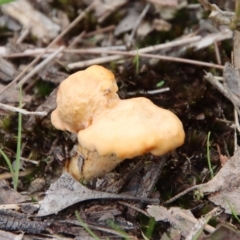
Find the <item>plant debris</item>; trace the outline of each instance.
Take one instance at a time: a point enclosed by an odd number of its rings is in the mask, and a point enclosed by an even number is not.
[[[81,184],[70,176],[66,171],[49,189],[46,193],[48,195],[44,199],[40,204],[40,209],[37,216],[44,216],[52,214],[57,214],[61,210],[76,203],[88,200],[99,199],[120,199],[140,201],[149,203],[152,202],[158,203],[158,199],[150,199],[135,197],[130,195],[118,194],[96,191],[88,189]],[[62,197],[64,196],[69,196],[66,198]]]
[[[226,239],[239,239],[240,224],[238,214],[240,215],[238,183],[240,151],[238,147],[240,130],[239,121],[240,60],[239,1],[225,1],[215,0],[213,4],[206,0],[193,1],[187,0],[103,1],[99,0],[87,1],[65,1],[55,0],[43,1],[15,0],[1,6],[0,27],[0,147],[4,157],[0,154],[0,239],[97,239],[154,239],[214,239],[220,235]],[[130,98],[148,98],[156,105],[172,112],[182,121],[186,135],[184,145],[164,156],[158,157],[148,154],[121,162],[114,170],[103,176],[79,183],[64,171],[71,158],[77,154],[77,133],[57,131],[50,123],[50,114],[56,107],[57,90],[62,81],[79,70],[83,70],[92,65],[100,65],[109,70],[115,75],[120,101],[128,102]],[[135,141],[130,141],[127,146],[131,151],[135,146]],[[81,170],[84,162],[78,156],[78,166]],[[20,167],[18,183],[14,170]],[[104,138],[107,132],[98,133],[99,140]],[[129,130],[122,132],[123,138],[127,138]],[[22,90],[22,96],[18,95],[20,86]],[[18,114],[22,115],[22,124],[19,120]],[[114,139],[114,144],[119,145],[118,139]],[[13,190],[12,178],[17,189]],[[22,145],[18,145],[20,135]],[[19,107],[19,98],[23,104]]]

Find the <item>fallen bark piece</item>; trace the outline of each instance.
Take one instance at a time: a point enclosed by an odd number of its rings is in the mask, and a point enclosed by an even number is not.
[[[35,221],[29,220],[27,215],[20,213],[8,210],[0,210],[0,228],[1,230],[12,231],[23,231],[27,233],[31,233],[35,234],[40,233],[45,230],[49,225],[50,227],[51,222],[47,222]]]
[[[160,201],[157,199],[152,199],[135,197],[130,195],[122,194],[116,194],[91,190],[85,187],[77,181],[70,175],[68,173],[64,172],[58,180],[58,181],[51,185],[49,189],[46,193],[46,196],[42,202],[40,202],[40,209],[37,216],[44,216],[52,214],[56,214],[60,211],[76,203],[88,200],[99,199],[119,199],[139,201],[150,203],[151,202],[156,203]]]

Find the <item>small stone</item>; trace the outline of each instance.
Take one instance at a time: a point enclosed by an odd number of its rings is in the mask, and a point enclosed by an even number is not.
[[[42,178],[36,178],[36,179],[32,181],[29,187],[28,191],[31,193],[38,192],[44,189],[45,185],[45,180]]]

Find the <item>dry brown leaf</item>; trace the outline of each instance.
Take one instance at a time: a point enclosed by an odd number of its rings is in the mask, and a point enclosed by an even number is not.
[[[238,216],[240,213],[240,204],[239,200],[240,196],[240,191],[239,187],[240,179],[240,148],[238,148],[233,157],[230,159],[228,161],[215,176],[214,178],[207,183],[202,186],[201,191],[205,193],[213,193],[209,196],[209,200],[220,206],[225,209],[225,212],[231,214],[233,208]]]
[[[148,35],[153,29],[153,28],[149,21],[142,21],[137,29],[137,36],[142,37],[144,37]]]
[[[9,187],[4,180],[1,180],[0,183],[0,193],[1,191],[0,198],[0,203],[1,205],[6,204],[14,204],[22,202],[26,200],[25,198],[16,191]]]
[[[160,31],[169,31],[172,27],[172,25],[166,21],[162,19],[154,19],[153,22],[153,26],[155,30]]]
[[[17,70],[13,64],[7,60],[0,57],[0,80],[4,82],[8,82],[12,80],[17,74]]]
[[[12,85],[12,86],[7,89],[7,90],[0,94],[0,102],[3,103],[14,103],[19,102],[19,91],[16,86],[17,85]],[[5,85],[0,84],[0,91],[5,88]]]
[[[96,16],[98,17],[102,17],[100,16],[107,14],[105,13],[110,13],[115,11],[120,7],[126,3],[127,3],[127,0],[103,0],[99,0],[96,5],[95,8]],[[89,1],[87,1],[85,2],[89,4]]]
[[[128,31],[132,30],[134,27],[138,18],[139,18],[139,13],[137,13],[135,9],[129,9],[128,13],[119,23],[116,27],[114,33],[115,36],[117,36]]]
[[[160,221],[169,222],[171,226],[171,228],[178,229],[179,233],[180,234],[184,237],[188,236],[189,233],[194,224],[188,221],[186,221],[182,216],[181,218],[181,214],[183,214],[195,219],[190,210],[186,210],[175,207],[168,209],[162,206],[149,205],[147,209],[148,214],[152,217],[157,221]]]
[[[193,43],[189,46],[197,48],[195,49],[198,50],[199,50],[213,44],[215,42],[222,41],[227,39],[231,39],[233,35],[233,32],[231,30],[227,29],[224,29],[219,32],[215,33],[213,33],[209,34],[204,37],[199,41],[195,42],[197,43]]]
[[[19,90],[16,85],[17,84],[13,84],[5,91],[0,94],[0,102],[6,104],[10,103],[10,106],[13,103],[18,103],[19,101]],[[31,101],[32,97],[29,95],[24,95],[23,98],[23,102],[27,102]],[[0,91],[6,87],[5,85],[0,84]]]
[[[44,216],[52,214],[56,214],[60,211],[76,203],[88,200],[97,199],[122,199],[139,201],[152,202],[157,202],[157,199],[150,199],[144,198],[134,197],[130,195],[122,194],[117,194],[97,191],[88,189],[81,184],[70,175],[68,173],[64,172],[60,178],[55,183],[51,185],[49,189],[46,193],[46,197],[44,199],[40,204],[40,209],[37,216]]]
[[[223,226],[219,226],[212,234],[207,237],[203,238],[203,240],[227,240],[225,239],[234,240],[239,240],[240,238],[240,236],[238,232],[232,228],[229,227],[229,226],[221,225]]]

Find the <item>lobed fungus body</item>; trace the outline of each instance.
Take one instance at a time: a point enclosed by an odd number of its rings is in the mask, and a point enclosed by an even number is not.
[[[89,149],[82,147],[79,143],[78,148],[78,152],[79,153],[74,156],[66,163],[65,167],[68,173],[70,173],[75,179],[80,180],[80,179],[89,180],[98,176],[102,176],[107,173],[114,169],[119,163],[123,161],[124,160],[119,158],[114,154],[112,154],[103,156],[99,155],[97,151],[90,151]],[[84,159],[84,163],[80,162],[83,157]]]
[[[92,125],[78,133],[78,140],[81,146],[92,151],[96,151],[103,156],[111,154],[114,154],[121,159],[132,158],[149,152],[157,156],[162,155],[182,145],[184,141],[184,135],[182,123],[172,112],[154,105],[151,101],[142,97],[118,101],[112,108],[108,108],[95,118]]]
[[[101,176],[115,168],[119,163],[125,159],[130,159],[147,153],[151,153],[156,156],[160,156],[165,154],[170,151],[175,149],[183,144],[185,136],[181,121],[172,112],[154,105],[151,101],[142,97],[140,98],[136,98],[118,101],[112,108],[105,109],[102,113],[95,118],[92,125],[78,133],[78,140],[81,151],[86,159],[82,171],[82,175],[84,179],[90,179],[95,176]],[[88,156],[91,152],[92,156]]]
[[[133,158],[147,153],[151,153],[156,156],[161,156],[183,144],[185,136],[182,123],[175,114],[168,110],[159,107],[152,103],[149,99],[141,97],[124,100],[120,100],[116,92],[118,90],[114,76],[111,72],[104,68],[96,65],[72,75],[67,79],[61,83],[57,97],[57,108],[52,114],[52,123],[56,128],[73,132],[78,132],[78,155],[72,158],[67,165],[67,171],[73,175],[76,179],[84,179],[88,180],[105,174],[111,171],[122,161],[127,158]],[[79,156],[83,157],[84,161],[79,164]]]
[[[93,65],[85,70],[77,72],[71,75],[65,80],[61,83],[59,89],[57,93],[57,108],[52,112],[51,119],[52,123],[57,129],[65,131],[66,130],[72,132],[77,132],[87,127],[91,124],[93,120],[93,116],[97,114],[102,108],[106,108],[111,105],[113,100],[120,100],[116,93],[118,89],[114,75],[109,71],[102,67],[97,65]]]

